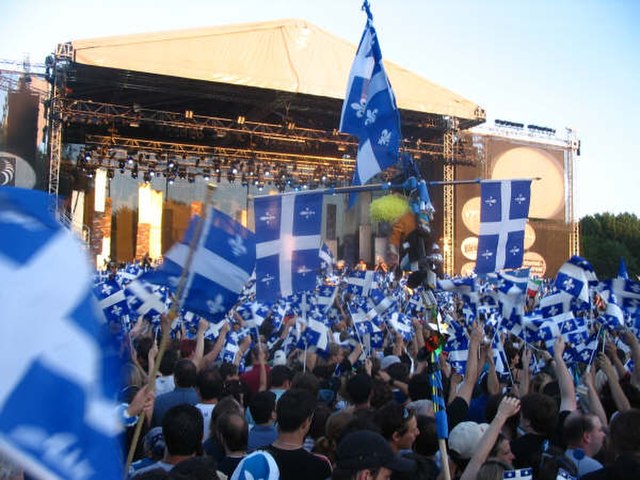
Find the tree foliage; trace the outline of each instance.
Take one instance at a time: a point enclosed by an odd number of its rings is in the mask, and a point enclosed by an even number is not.
[[[581,255],[591,262],[600,280],[616,277],[621,257],[625,260],[630,278],[636,278],[640,273],[640,221],[636,215],[628,213],[614,215],[610,213],[604,213],[585,217],[580,220],[581,238]]]

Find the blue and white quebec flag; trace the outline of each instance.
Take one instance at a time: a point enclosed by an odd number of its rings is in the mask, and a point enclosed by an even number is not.
[[[350,72],[345,99],[343,105],[339,131],[359,137],[359,146],[357,154],[357,163],[353,181],[353,185],[363,185],[375,175],[396,163],[401,139],[400,118],[393,91],[384,68],[378,38],[368,11],[368,20]]]
[[[91,289],[92,270],[80,244],[72,233],[57,223],[49,213],[49,198],[45,193],[0,186],[0,303],[3,312],[0,318],[0,350],[2,354],[2,373],[0,377],[0,450],[12,457],[34,476],[39,478],[90,479],[122,479],[121,445],[119,435],[121,428],[116,413],[115,401],[119,371],[107,354],[104,324]]]
[[[519,268],[522,264],[524,253],[524,233],[529,211],[531,180],[499,180],[481,182],[481,219],[475,272],[479,274],[493,272],[507,268]]]
[[[314,290],[320,266],[320,260],[318,253],[321,243],[322,193],[289,194],[256,198],[254,202],[256,237],[256,300],[263,302],[273,301],[280,297],[285,297],[297,292]]]
[[[253,233],[225,214],[215,209],[210,209],[202,227],[202,233],[195,248],[192,261],[186,279],[183,308],[197,314],[210,321],[218,321],[227,313],[236,302],[245,284],[253,272],[255,261],[255,239]],[[195,233],[197,218],[194,218],[180,243],[176,244],[165,254],[163,264],[157,271],[144,274],[141,279],[153,283],[165,285],[176,288],[189,254],[190,244]]]

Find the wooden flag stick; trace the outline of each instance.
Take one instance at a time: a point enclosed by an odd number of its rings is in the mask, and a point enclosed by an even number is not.
[[[209,214],[210,205],[216,186],[212,184],[208,184],[202,214],[196,225],[196,229],[189,245],[189,249],[176,290],[176,294],[170,310],[167,314],[162,316],[161,327],[162,334],[158,351],[152,370],[149,374],[148,381],[148,390],[153,392],[155,389],[155,381],[160,365],[162,359],[166,351],[169,341],[171,324],[178,314],[182,306],[187,285],[190,281],[191,277],[191,267],[196,249],[201,240],[203,230],[205,222]],[[131,465],[139,439],[145,418],[144,410],[139,416],[136,424],[134,433],[127,457],[124,472],[124,479],[128,478],[128,471]]]

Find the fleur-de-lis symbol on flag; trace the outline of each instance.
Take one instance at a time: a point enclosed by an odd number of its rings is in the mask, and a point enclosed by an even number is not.
[[[356,111],[356,115],[358,118],[362,118],[364,116],[366,108],[366,100],[361,98],[360,102],[355,102],[351,104],[351,108],[355,110]]]
[[[365,126],[375,123],[378,112],[378,109],[374,109],[372,110],[366,110],[366,113]]]
[[[380,136],[378,140],[378,144],[381,145],[388,146],[390,142],[391,138],[391,132],[387,129],[383,129]]]
[[[208,309],[211,314],[215,314],[219,313],[224,312],[225,309],[223,305],[223,300],[224,300],[221,294],[217,294],[214,300],[208,300],[206,303]]]
[[[227,240],[232,250],[232,253],[237,257],[246,254],[247,250],[240,235],[236,235],[234,238]]]

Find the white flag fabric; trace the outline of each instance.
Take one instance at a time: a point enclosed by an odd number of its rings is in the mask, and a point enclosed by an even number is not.
[[[353,181],[353,185],[363,185],[376,174],[391,166],[397,162],[401,138],[399,110],[396,105],[395,97],[385,71],[377,35],[371,17],[369,17],[351,69],[341,116],[340,131],[359,137],[359,144],[356,169]]]
[[[56,222],[49,212],[49,197],[43,192],[24,190],[13,187],[0,187],[0,302],[3,312],[0,322],[0,350],[4,355],[2,373],[0,377],[0,450],[17,460],[31,475],[42,478],[89,479],[114,479],[123,477],[120,438],[121,427],[116,412],[117,380],[120,376],[118,366],[107,356],[109,337],[105,334],[104,321],[92,292],[92,270],[80,244],[72,233]]]
[[[524,231],[528,216],[530,201],[531,180],[503,180],[499,181],[481,181],[481,217],[475,273],[488,273],[508,268],[521,268],[524,254]]]
[[[256,300],[263,302],[269,302],[298,292],[314,290],[320,266],[319,250],[321,245],[322,193],[306,194],[289,194],[256,198],[254,205],[256,232]]]

